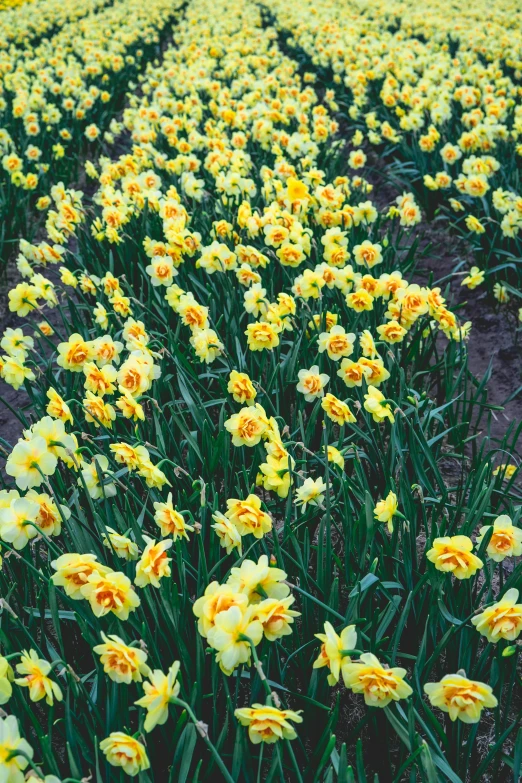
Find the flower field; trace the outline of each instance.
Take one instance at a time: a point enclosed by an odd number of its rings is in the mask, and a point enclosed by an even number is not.
[[[517,312],[521,281],[522,47],[519,12],[506,0],[458,12],[443,0],[416,10],[396,1],[166,0],[6,1],[0,9],[1,258],[10,280],[0,359],[3,401],[18,429],[12,442],[1,432],[2,486],[0,497],[0,783],[121,783],[285,782],[314,783],[518,781],[522,772],[522,696],[518,638],[522,631],[522,495],[518,477],[520,420],[506,421],[469,359],[475,331],[454,294],[466,287],[476,307]],[[422,232],[435,223],[441,243],[465,242],[469,255],[446,275],[438,274]]]

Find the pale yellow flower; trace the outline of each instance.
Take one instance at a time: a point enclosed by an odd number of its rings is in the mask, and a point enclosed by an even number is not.
[[[254,704],[252,708],[239,708],[233,713],[243,726],[248,726],[248,732],[250,740],[254,745],[262,742],[275,743],[281,739],[294,740],[297,735],[289,720],[299,724],[303,720],[299,713],[291,710],[281,710],[272,706]]]
[[[478,722],[483,709],[496,707],[498,702],[490,686],[481,682],[468,679],[463,673],[445,675],[441,681],[436,683],[428,683],[424,686],[424,690],[428,696],[432,705],[449,714],[450,719],[454,721],[458,719],[465,723],[474,723]]]
[[[522,604],[516,604],[520,593],[517,589],[511,587],[500,600],[471,619],[472,623],[482,635],[486,637],[489,642],[495,643],[502,639],[513,641],[522,633]]]
[[[378,707],[385,707],[392,701],[398,701],[409,697],[413,693],[412,689],[404,680],[406,670],[399,667],[387,668],[380,663],[376,656],[370,653],[361,654],[359,661],[349,663],[343,666],[343,677],[345,685],[355,693],[363,693],[367,706]]]

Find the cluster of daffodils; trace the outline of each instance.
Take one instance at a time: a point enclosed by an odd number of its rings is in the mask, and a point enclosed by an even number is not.
[[[249,663],[252,651],[265,638],[271,643],[293,632],[291,626],[300,613],[290,608],[295,601],[286,582],[286,573],[270,563],[266,555],[262,555],[257,563],[247,559],[242,561],[241,566],[232,568],[229,579],[223,585],[216,582],[210,583],[202,596],[194,603],[193,610],[198,620],[198,631],[216,653],[216,661],[225,675],[230,676],[239,665]]]
[[[421,9],[395,2],[370,1],[361,13],[359,5],[349,0],[337,4],[329,0],[288,4],[278,0],[267,0],[264,4],[280,28],[290,35],[290,44],[305,51],[315,69],[330,69],[333,76],[333,94],[350,103],[348,113],[356,128],[349,165],[357,169],[364,157],[362,142],[380,149],[385,147],[398,158],[413,161],[422,178],[423,200],[432,207],[443,204],[455,226],[475,244],[480,261],[501,250],[518,255],[522,214],[516,161],[522,152],[522,103],[518,83],[521,71],[520,9],[509,0],[494,4],[494,9],[482,1],[470,9],[453,9],[449,15],[445,0],[432,0]]]
[[[357,644],[357,633],[354,625],[345,627],[339,635],[328,621],[324,627],[324,633],[315,635],[322,643],[320,653],[314,664],[314,668],[328,667],[328,683],[332,686],[337,684],[341,676],[346,687],[356,694],[363,694],[366,706],[383,708],[394,702],[409,698],[413,692],[412,688],[405,680],[407,672],[405,668],[383,665],[373,653],[362,653],[356,662],[351,659],[350,654]],[[432,705],[448,713],[452,721],[459,719],[466,723],[477,723],[483,709],[497,706],[497,701],[490,686],[481,682],[468,679],[463,671],[452,675],[446,675],[439,683],[428,683],[423,687]]]
[[[471,323],[460,323],[441,290],[414,281],[412,231],[422,218],[417,195],[406,191],[381,211],[372,200],[361,131],[350,154],[342,142],[334,92],[314,89],[314,77],[283,51],[265,13],[291,28],[306,52],[313,34],[335,37],[341,28],[315,29],[330,6],[325,0],[298,21],[275,0],[266,3],[190,0],[172,29],[173,40],[155,60],[143,60],[177,9],[164,0],[145,8],[134,0],[87,3],[83,13],[53,0],[35,0],[47,20],[26,35],[44,40],[32,60],[17,55],[12,69],[7,54],[23,46],[15,25],[0,56],[6,114],[21,144],[30,124],[52,144],[72,149],[82,134],[103,139],[103,155],[84,164],[90,183],[81,194],[58,169],[45,197],[45,236],[20,242],[17,264],[23,280],[8,293],[13,322],[1,337],[0,374],[5,382],[28,393],[20,440],[5,450],[6,488],[0,491],[1,611],[0,701],[21,719],[0,719],[0,771],[17,783],[40,755],[21,735],[31,738],[26,699],[45,702],[54,741],[70,750],[72,780],[98,773],[109,782],[123,773],[167,779],[181,762],[187,774],[256,777],[240,752],[248,736],[252,745],[279,743],[272,756],[255,756],[259,780],[275,762],[306,768],[306,747],[318,747],[308,709],[331,710],[329,688],[344,682],[343,697],[404,716],[396,703],[414,697],[468,723],[501,701],[499,690],[459,669],[436,680],[413,671],[414,657],[394,634],[406,594],[435,603],[468,579],[481,593],[463,626],[485,661],[497,651],[516,650],[522,619],[516,587],[497,590],[482,576],[522,553],[522,533],[507,515],[482,525],[475,542],[443,521],[438,468],[455,413],[451,401],[437,400],[441,357],[450,352],[459,368]],[[368,38],[335,70],[356,90],[365,46],[375,57],[376,79],[393,69],[371,21]],[[496,172],[491,152],[473,158],[456,154],[470,199]],[[130,91],[120,122],[102,110],[123,82]],[[392,144],[407,130],[377,120],[375,125]],[[69,762],[44,752],[42,765],[60,775]],[[446,615],[437,615],[429,644],[443,638]],[[359,118],[374,93],[361,79]],[[430,516],[412,511],[413,494],[433,510]],[[484,273],[472,268],[465,284],[480,285]],[[142,62],[139,86],[127,81]],[[417,612],[423,624],[431,613],[423,603]],[[173,706],[183,710],[171,726]],[[418,590],[421,579],[434,590]],[[80,631],[82,655],[75,658]]]
[[[426,554],[429,561],[433,563],[437,570],[454,575],[458,579],[469,579],[484,565],[483,561],[473,553],[473,542],[467,535],[455,535],[435,538],[431,547]],[[488,540],[486,551],[489,558],[496,562],[501,562],[510,557],[517,557],[522,555],[522,530],[514,525],[510,517],[505,514],[496,518],[493,524],[481,527],[476,542],[478,548],[486,536]]]

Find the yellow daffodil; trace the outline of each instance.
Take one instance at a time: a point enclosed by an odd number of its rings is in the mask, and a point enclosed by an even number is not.
[[[92,610],[96,617],[101,617],[111,612],[121,620],[126,620],[130,612],[135,611],[141,602],[133,589],[129,578],[122,573],[112,571],[103,574],[94,569],[80,589],[81,595],[89,601]]]
[[[136,574],[134,582],[138,587],[144,587],[150,584],[154,587],[159,588],[161,579],[170,576],[171,572],[170,565],[171,559],[167,555],[167,551],[173,544],[173,540],[163,540],[158,542],[144,535],[143,537],[146,543],[146,547],[136,565]]]
[[[494,695],[490,686],[481,682],[468,679],[464,673],[458,673],[445,675],[440,682],[425,684],[424,689],[432,705],[449,714],[450,719],[454,721],[458,719],[465,723],[477,723],[480,719],[481,713],[484,708],[492,708],[497,706],[497,699]]]
[[[217,652],[216,661],[225,675],[230,676],[235,668],[241,664],[248,664],[251,656],[251,646],[249,640],[255,645],[259,644],[263,635],[263,625],[257,617],[256,607],[250,606],[243,609],[237,605],[233,605],[228,609],[217,614],[214,620],[214,625],[207,631],[207,640],[210,646]]]
[[[168,718],[168,707],[171,700],[177,697],[181,686],[177,680],[180,666],[179,662],[175,661],[169,669],[166,675],[160,670],[149,671],[148,680],[144,682],[143,687],[145,695],[136,701],[135,704],[142,707],[147,710],[147,715],[145,719],[144,728],[146,732],[152,731],[155,726],[164,724]]]
[[[433,541],[432,547],[426,553],[428,560],[434,564],[437,570],[447,573],[451,573],[458,579],[470,579],[483,565],[482,560],[472,553],[473,543],[467,536],[460,535],[450,537],[448,536],[437,538]]]
[[[115,682],[128,684],[142,681],[142,675],[147,676],[150,670],[146,663],[147,655],[144,650],[127,645],[118,635],[106,636],[102,631],[103,644],[93,647],[93,652],[100,655],[100,661],[104,668],[105,673]]]
[[[354,625],[347,626],[342,630],[340,634],[336,633],[331,623],[325,621],[324,628],[324,634],[314,634],[322,643],[321,650],[318,657],[313,664],[313,668],[319,668],[326,667],[331,671],[327,678],[328,684],[332,686],[336,685],[339,681],[340,676],[344,666],[352,661],[346,652],[355,649],[357,640],[357,633]]]
[[[398,502],[396,494],[394,492],[390,491],[385,499],[379,500],[375,506],[374,513],[375,518],[380,522],[387,523],[389,532],[393,533],[393,518],[398,510]]]
[[[506,515],[501,515],[495,519],[493,526],[484,526],[480,528],[480,534],[477,540],[477,546],[480,546],[482,540],[487,533],[492,529],[492,534],[486,549],[487,554],[493,561],[500,562],[507,557],[522,555],[522,530],[513,525],[510,517]]]
[[[472,624],[476,627],[479,632],[487,638],[489,642],[495,643],[502,639],[512,641],[516,639],[522,631],[522,604],[517,604],[519,593],[517,589],[511,587],[500,600],[471,619]]]
[[[121,767],[126,774],[130,776],[135,776],[141,772],[150,768],[150,763],[146,751],[145,746],[135,738],[117,730],[117,732],[113,732],[105,739],[100,742],[100,748],[110,765],[116,767]]]
[[[260,704],[255,704],[250,708],[239,708],[235,710],[234,715],[243,726],[248,726],[249,739],[253,744],[266,743],[275,743],[281,739],[292,740],[297,736],[295,730],[289,721],[300,724],[303,720],[299,713],[291,710],[284,710],[271,706],[264,706]]]
[[[0,756],[6,781],[17,783],[24,781],[24,771],[28,766],[34,755],[34,751],[27,741],[20,736],[18,722],[14,715],[10,715],[5,717],[0,717]]]
[[[349,663],[343,666],[343,677],[345,685],[355,693],[363,693],[366,705],[372,707],[385,707],[392,701],[397,701],[408,698],[413,692],[411,688],[404,680],[406,670],[399,667],[388,668],[382,665],[374,654],[366,653],[361,655],[359,661]]]
[[[46,704],[51,705],[56,701],[61,701],[63,698],[62,692],[58,684],[48,677],[51,670],[51,664],[44,660],[39,658],[37,652],[31,648],[31,650],[22,652],[20,663],[16,664],[16,669],[17,673],[24,676],[15,679],[15,683],[20,686],[29,688],[29,694],[31,701],[38,701],[45,698]]]

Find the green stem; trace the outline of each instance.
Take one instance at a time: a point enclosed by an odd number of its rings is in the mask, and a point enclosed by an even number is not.
[[[184,708],[189,716],[195,727],[212,754],[218,767],[222,773],[225,780],[229,783],[236,783],[226,767],[217,750],[210,740],[207,733],[206,726],[199,721],[188,704],[180,699],[174,698],[170,702]]]

